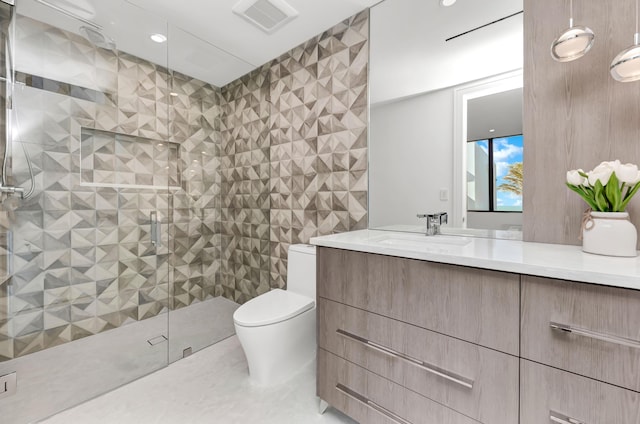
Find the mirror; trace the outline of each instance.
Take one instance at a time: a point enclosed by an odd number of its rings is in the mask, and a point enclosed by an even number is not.
[[[500,230],[522,230],[522,155],[523,151],[522,122],[522,105],[523,93],[522,86],[493,94],[484,94],[466,101],[467,110],[466,153],[466,168],[463,172],[466,176],[466,205],[458,206],[463,215],[461,220],[467,227]],[[461,219],[455,215],[453,219]]]
[[[506,173],[510,165],[522,160],[521,141],[508,138],[521,135],[522,113],[515,112],[516,122],[503,122],[505,108],[511,112],[514,104],[522,105],[523,27],[522,0],[459,0],[449,7],[441,6],[439,0],[386,0],[371,8],[370,51],[369,228],[423,232],[425,224],[415,216],[419,213],[448,212],[450,229],[464,229],[463,234],[515,237],[501,230],[517,230],[521,224],[521,212],[513,195],[504,192]],[[480,162],[467,161],[468,143],[487,139],[493,142],[492,163],[489,167],[487,146],[484,174],[468,167],[472,164],[479,166]],[[479,208],[467,199],[476,196],[473,184],[481,178],[488,178],[486,190],[493,186],[492,208]],[[480,136],[476,128],[494,129],[494,133]]]

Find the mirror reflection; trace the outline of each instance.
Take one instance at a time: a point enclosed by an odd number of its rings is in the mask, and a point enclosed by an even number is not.
[[[370,228],[425,232],[425,224],[416,215],[447,212],[449,224],[442,227],[443,232],[496,236],[520,237],[503,231],[520,230],[522,220],[522,146],[525,141],[522,132],[522,0],[493,0],[482,2],[459,0],[447,8],[436,1],[404,0],[386,0],[371,9],[370,130]]]
[[[522,87],[494,94],[467,100],[466,187],[466,227],[502,230],[520,230],[522,223],[523,145],[522,124]]]

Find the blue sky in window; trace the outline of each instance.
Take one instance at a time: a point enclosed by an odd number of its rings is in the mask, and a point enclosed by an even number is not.
[[[498,186],[505,182],[503,178],[507,175],[510,165],[523,161],[523,135],[516,136],[499,138],[494,139],[493,143],[496,185],[495,183],[496,191]],[[497,190],[497,210],[522,210],[522,196],[512,193]]]

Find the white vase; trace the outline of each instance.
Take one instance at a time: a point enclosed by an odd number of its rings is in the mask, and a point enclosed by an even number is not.
[[[635,227],[629,220],[629,216],[627,212],[600,212],[590,211],[590,218],[586,218],[583,228],[582,234],[583,240],[583,251],[589,253],[611,256],[628,257],[633,257],[637,256],[636,243],[637,245],[637,231]]]

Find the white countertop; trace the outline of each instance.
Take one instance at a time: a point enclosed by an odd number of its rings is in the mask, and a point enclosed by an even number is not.
[[[611,257],[583,253],[580,246],[537,243],[519,241],[442,235],[428,237],[423,234],[373,230],[356,231],[312,238],[311,244],[328,247],[429,261],[516,273],[584,282],[640,290],[640,259]]]
[[[457,228],[446,226],[442,226],[441,231],[443,235],[469,236],[476,237],[496,239],[522,240],[522,232],[517,230],[497,230],[487,229]],[[396,231],[406,233],[420,233],[424,234],[425,230],[425,225],[392,225],[388,226],[375,227],[373,230]]]

